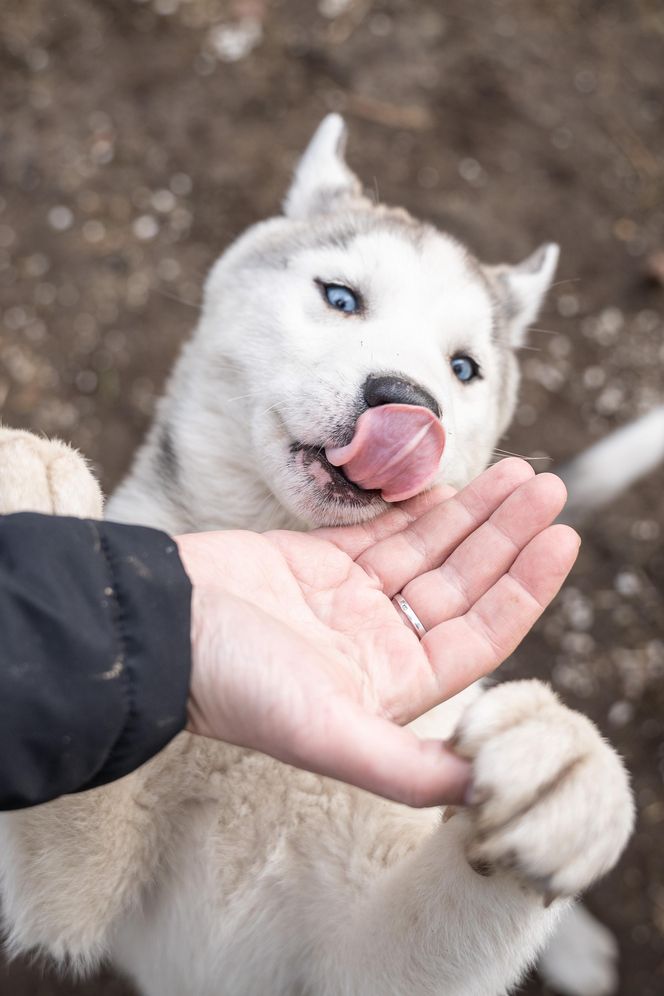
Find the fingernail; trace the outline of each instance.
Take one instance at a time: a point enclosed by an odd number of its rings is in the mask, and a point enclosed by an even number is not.
[[[459,732],[455,731],[446,741],[443,741],[443,745],[451,751],[454,751],[459,741]]]
[[[436,761],[436,767],[441,760],[444,766],[441,773],[444,778],[443,789],[440,800],[441,804],[458,805],[462,804],[467,791],[472,771],[471,765],[465,760],[449,750],[445,742],[429,740],[425,741],[427,752],[431,752]]]

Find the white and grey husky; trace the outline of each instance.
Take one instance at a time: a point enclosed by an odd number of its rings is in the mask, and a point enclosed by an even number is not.
[[[1,818],[0,863],[5,916],[12,950],[41,949],[77,970],[107,958],[149,996],[495,996],[509,992],[552,935],[546,971],[567,992],[593,996],[611,990],[611,950],[600,927],[570,899],[614,865],[630,833],[634,813],[627,777],[618,757],[586,718],[565,708],[545,685],[532,681],[469,689],[414,724],[429,736],[455,736],[493,791],[481,802],[444,823],[438,810],[416,811],[286,766],[259,754],[183,734],[140,771],[110,786]],[[515,355],[550,283],[559,253],[549,244],[518,266],[483,266],[456,240],[400,210],[371,203],[343,159],[344,123],[335,115],[324,119],[299,165],[281,216],[249,228],[218,260],[208,279],[200,324],[181,356],[130,475],[108,505],[109,517],[179,531],[227,528],[300,528],[365,520],[435,477],[460,488],[485,467],[514,410],[519,374]],[[397,404],[443,426],[445,450],[423,451],[417,441],[417,418],[406,419],[404,444],[423,459],[406,458],[396,471],[380,454],[383,408]],[[42,508],[91,515],[101,512],[93,494],[81,509],[85,468],[72,453]],[[20,461],[20,447],[48,462],[52,444],[10,432],[12,459]],[[465,856],[479,839],[497,869],[489,878],[475,872]],[[24,488],[20,499],[5,496],[5,508],[30,505]],[[559,897],[547,907],[543,893]]]

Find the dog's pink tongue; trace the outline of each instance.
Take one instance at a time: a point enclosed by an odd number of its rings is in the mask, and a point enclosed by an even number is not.
[[[401,404],[388,404],[370,408],[362,414],[358,420],[354,437],[346,447],[326,447],[325,454],[330,463],[343,469],[348,478],[364,490],[381,490],[384,501],[394,502],[404,500],[417,494],[432,480],[438,468],[445,444],[445,431],[432,411],[424,407]]]

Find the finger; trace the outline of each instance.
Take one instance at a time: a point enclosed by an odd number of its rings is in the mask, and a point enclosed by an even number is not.
[[[554,525],[537,535],[518,556],[508,573],[502,576],[472,607],[464,616],[451,619],[436,626],[423,637],[421,644],[428,658],[435,680],[431,703],[422,705],[421,711],[456,693],[481,677],[491,672],[512,653],[559,590],[577,556],[580,543],[578,535],[567,526]],[[407,722],[412,716],[395,716],[399,721]]]
[[[447,749],[442,741],[421,740],[411,730],[398,726],[386,719],[366,712],[354,704],[343,703],[321,719],[325,734],[316,751],[309,740],[306,745],[306,756],[290,758],[291,763],[353,785],[389,799],[417,807],[461,803],[470,782],[471,765]]]
[[[388,511],[367,522],[351,526],[332,527],[313,530],[310,534],[334,544],[353,559],[359,557],[365,550],[403,530],[416,520],[454,495],[457,490],[447,485],[438,485],[406,501],[394,506]]]
[[[391,597],[415,577],[440,565],[458,545],[484,522],[519,485],[533,477],[534,471],[525,461],[509,458],[494,465],[450,499],[415,519],[398,533],[379,540],[357,558],[357,563],[372,576],[377,578],[386,594]]]
[[[462,615],[507,572],[523,548],[539,533],[553,522],[563,507],[566,499],[565,485],[553,474],[542,474],[527,481],[510,494],[488,519],[467,538],[439,567],[416,578],[402,589],[402,593],[427,630],[447,619]]]

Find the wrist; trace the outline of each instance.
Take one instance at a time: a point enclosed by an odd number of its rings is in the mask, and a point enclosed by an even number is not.
[[[209,698],[204,689],[206,682],[204,678],[204,656],[201,651],[201,645],[204,640],[204,623],[206,614],[201,604],[204,600],[204,586],[201,579],[203,560],[200,555],[200,543],[197,534],[186,534],[174,537],[178,550],[179,556],[192,587],[191,597],[190,622],[191,669],[186,709],[186,731],[208,737],[210,733],[202,704]]]

